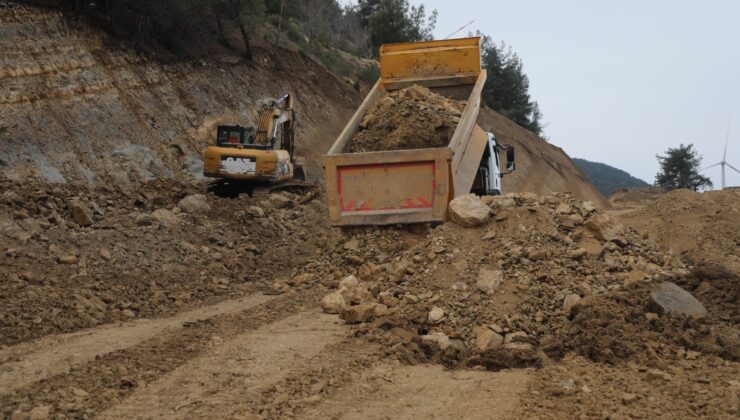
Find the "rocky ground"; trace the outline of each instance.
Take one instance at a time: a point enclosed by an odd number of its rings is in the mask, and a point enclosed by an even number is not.
[[[413,85],[406,88],[394,91],[377,101],[364,117],[360,125],[360,129],[353,137],[350,144],[350,152],[362,152],[427,148],[447,146],[455,130],[465,106],[465,102],[447,98],[419,85]]]
[[[297,281],[309,283],[317,279],[309,275],[296,279],[295,265],[311,257],[330,241],[334,233],[324,222],[324,205],[315,190],[301,195],[288,192],[230,198],[205,195],[202,187],[167,181],[149,183],[137,191],[102,188],[91,189],[0,180],[0,240],[3,287],[0,291],[0,344],[7,345],[53,333],[69,332],[110,322],[172,313],[197,305]]]
[[[3,288],[1,297],[0,408],[11,418],[128,417],[406,418],[464,416],[472,418],[677,417],[734,418],[738,412],[738,360],[737,275],[718,266],[694,265],[666,252],[640,232],[570,195],[511,194],[493,199],[464,196],[452,203],[451,222],[436,226],[337,229],[327,226],[320,190],[243,194],[228,199],[206,192],[205,186],[169,182],[147,183],[137,190],[91,189],[3,180],[0,200]]]

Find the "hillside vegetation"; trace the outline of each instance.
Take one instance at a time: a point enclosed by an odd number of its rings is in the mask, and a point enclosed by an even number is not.
[[[626,172],[603,163],[589,161],[584,159],[574,158],[574,162],[590,181],[604,196],[608,196],[616,190],[622,188],[634,188],[649,187],[648,183],[638,178],[632,176]]]

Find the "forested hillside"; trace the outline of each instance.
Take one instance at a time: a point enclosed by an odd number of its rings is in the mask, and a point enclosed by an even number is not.
[[[649,187],[648,183],[638,178],[632,176],[628,173],[624,171],[602,163],[589,161],[584,159],[577,158],[573,158],[574,162],[590,181],[604,196],[608,196],[616,190],[622,188],[630,188]]]

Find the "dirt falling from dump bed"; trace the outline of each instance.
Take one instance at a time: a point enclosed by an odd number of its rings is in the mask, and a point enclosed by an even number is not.
[[[418,85],[414,85],[391,93],[376,102],[363,119],[360,125],[360,131],[355,134],[350,145],[351,152],[363,152],[414,149],[446,146],[451,138],[459,121],[465,105],[464,101],[453,100],[432,92],[428,88]]]

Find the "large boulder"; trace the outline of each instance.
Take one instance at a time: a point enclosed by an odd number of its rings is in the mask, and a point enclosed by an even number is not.
[[[193,194],[189,195],[178,202],[178,207],[184,212],[190,214],[206,214],[210,211],[211,207],[208,203],[206,196],[201,194]]]
[[[485,224],[489,219],[491,211],[489,207],[481,202],[479,198],[473,194],[466,194],[458,197],[452,200],[449,205],[449,212],[450,218],[453,222],[465,227],[475,227]]]
[[[603,242],[613,242],[622,247],[626,246],[628,242],[624,234],[624,229],[622,225],[616,223],[611,219],[602,215],[591,217],[584,225],[587,230],[597,239]]]
[[[654,288],[650,293],[651,305],[654,309],[661,313],[672,312],[700,318],[707,315],[707,311],[701,302],[700,302],[689,293],[672,282],[663,282]]]

